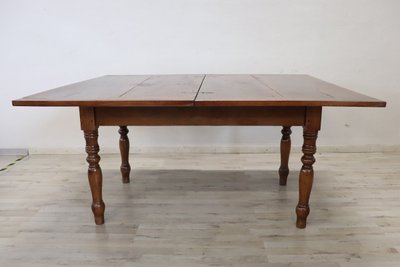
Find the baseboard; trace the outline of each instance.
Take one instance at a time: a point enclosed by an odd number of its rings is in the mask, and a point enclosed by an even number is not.
[[[164,153],[162,154],[173,153],[183,153],[203,154],[210,153],[214,154],[221,153],[236,153],[251,154],[274,153],[279,153],[280,149],[279,146],[242,145],[230,146],[213,146],[153,146],[131,147],[131,153],[145,154]],[[361,153],[384,152],[400,152],[400,145],[389,146],[385,145],[363,145],[359,146],[318,146],[317,152],[328,153]],[[33,148],[29,149],[29,154],[85,154],[83,146],[82,148]],[[100,153],[109,154],[119,153],[118,147],[102,147]],[[301,146],[292,146],[292,152],[301,152]],[[25,151],[27,154],[27,150],[21,149],[18,151]],[[1,148],[0,150],[0,156],[1,154]]]
[[[13,149],[10,149],[0,148],[0,155],[2,156],[6,155],[17,156],[25,156],[29,154],[29,150],[24,148],[22,149],[17,148]]]

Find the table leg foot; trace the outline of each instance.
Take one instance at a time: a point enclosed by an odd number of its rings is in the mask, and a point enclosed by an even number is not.
[[[100,158],[98,154],[99,150],[98,139],[98,129],[94,130],[84,130],[84,135],[86,143],[86,147],[87,157],[86,159],[89,164],[88,171],[88,177],[91,191],[92,195],[92,203],[91,207],[94,215],[95,223],[98,225],[104,224],[104,217],[105,205],[102,198],[102,172],[99,164]]]
[[[94,204],[93,202],[92,206],[92,210],[94,215],[95,224],[97,225],[100,225],[104,224],[105,221],[104,216],[105,205],[103,201],[102,203],[98,203]]]
[[[307,216],[309,215],[310,210],[308,204],[307,206],[303,206],[297,205],[296,208],[296,216],[297,214],[296,226],[297,228],[302,229],[306,227]]]
[[[310,211],[309,204],[309,200],[311,192],[313,181],[314,174],[313,169],[313,165],[315,161],[314,155],[316,151],[316,142],[318,131],[305,129],[303,135],[304,139],[304,143],[302,147],[303,156],[301,159],[303,165],[300,171],[299,182],[299,201],[296,210],[297,217],[296,226],[299,228],[305,228],[306,226],[307,217]]]
[[[119,145],[121,157],[121,166],[120,168],[122,176],[122,182],[125,183],[129,183],[130,181],[130,175],[131,167],[129,163],[129,149],[130,145],[128,135],[129,131],[127,127],[128,126],[120,126],[119,133],[120,134]]]
[[[286,185],[287,181],[287,178],[289,174],[289,169],[288,164],[291,146],[291,142],[290,135],[292,133],[291,128],[291,126],[283,126],[281,133],[282,133],[282,137],[280,145],[280,148],[281,162],[279,170],[279,184],[282,185]]]

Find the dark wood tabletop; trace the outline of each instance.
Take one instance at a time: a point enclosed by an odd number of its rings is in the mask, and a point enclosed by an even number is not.
[[[278,107],[283,106],[287,107],[296,106],[337,106],[384,107],[386,102],[366,96],[307,75],[108,75],[61,87],[12,101],[14,106],[57,106],[124,107],[147,106],[153,107],[160,106],[272,106]]]

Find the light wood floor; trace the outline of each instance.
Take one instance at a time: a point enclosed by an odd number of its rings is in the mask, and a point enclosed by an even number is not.
[[[90,195],[87,181],[85,155],[65,155],[29,156],[0,174],[0,266],[108,266],[172,266],[176,267],[209,266],[273,266],[277,267],[290,266],[400,266],[400,154],[346,154],[332,153],[317,155],[315,183],[311,199],[311,212],[306,230],[296,229],[294,208],[297,202],[299,154],[291,155],[291,172],[287,187],[279,187],[277,173],[279,154],[134,155],[132,160],[133,170],[131,183],[124,185],[120,182],[119,155],[103,155],[101,162],[104,178],[104,197],[106,204],[106,225],[95,227],[90,209]]]

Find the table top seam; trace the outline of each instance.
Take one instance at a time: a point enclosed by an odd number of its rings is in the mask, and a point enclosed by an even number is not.
[[[254,75],[250,75],[251,77],[260,83],[265,86],[278,95],[283,98],[285,97],[276,90],[270,86],[266,83],[260,80]]]
[[[204,74],[201,82],[198,89],[193,101],[193,104],[194,106],[197,100],[198,95],[202,87],[204,81],[207,75],[208,74]]]
[[[151,74],[150,76],[149,76],[145,79],[139,83],[134,85],[133,87],[129,89],[125,92],[122,94],[118,96],[120,98],[132,91],[134,89],[148,80],[152,78]]]

